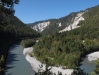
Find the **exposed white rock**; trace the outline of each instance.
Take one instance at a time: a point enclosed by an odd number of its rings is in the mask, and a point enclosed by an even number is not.
[[[38,23],[37,25],[30,27],[33,29],[37,31],[38,32],[42,32],[48,25],[49,27],[50,21],[46,22]]]
[[[58,27],[61,27],[62,26],[61,23],[58,23]]]
[[[95,52],[94,52],[88,55],[88,60],[91,61],[97,60],[98,57],[99,59],[99,51]]]
[[[39,40],[36,40],[37,43]]]
[[[84,20],[85,19],[81,16],[85,13],[83,12],[79,12],[81,13],[78,13],[74,19],[72,24],[71,24],[67,27],[64,29],[58,32],[60,32],[69,31],[76,28],[80,27],[81,26],[77,26],[80,21]]]

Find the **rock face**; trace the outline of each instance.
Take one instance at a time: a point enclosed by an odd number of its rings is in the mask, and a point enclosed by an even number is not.
[[[60,22],[58,25],[58,27],[61,27],[62,26]]]
[[[71,13],[68,15],[64,17],[57,19],[53,19],[42,21],[37,22],[30,24],[31,28],[37,31],[37,32],[48,33],[60,32],[69,31],[76,28],[81,27],[77,25],[79,24],[79,22],[84,20],[83,13],[84,15],[84,11],[79,11],[81,12],[75,12]]]
[[[83,20],[85,19],[82,17],[82,16],[84,12],[80,12],[82,13],[78,13],[76,17],[74,18],[73,23],[72,23],[67,27],[64,29],[58,32],[60,32],[69,31],[76,28],[81,27],[77,25],[79,24],[78,23]]]
[[[39,23],[34,26],[31,26],[31,28],[39,32],[42,32],[46,27],[50,25],[50,21],[45,22]]]
[[[90,54],[88,54],[88,60],[91,61],[97,60],[99,57],[99,51],[95,52],[94,52]]]

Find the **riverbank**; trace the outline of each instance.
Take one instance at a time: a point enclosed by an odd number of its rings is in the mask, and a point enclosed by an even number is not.
[[[24,48],[23,54],[24,54],[26,59],[31,65],[34,71],[35,70],[37,72],[38,72],[39,66],[40,65],[42,64],[43,65],[42,69],[45,70],[45,64],[43,64],[39,61],[35,59],[37,58],[33,57],[29,57],[31,56],[29,55],[33,50],[33,48],[31,47],[27,48]],[[60,67],[56,67],[54,65],[50,71],[56,74],[58,74],[59,71],[60,73],[61,71],[62,75],[68,74],[66,75],[71,75],[71,74],[73,71],[73,69],[63,69]]]
[[[9,48],[8,53],[8,55],[5,67],[5,71],[4,69],[5,73],[4,75],[35,75],[35,71],[33,71],[30,65],[26,60],[23,54],[23,50],[24,48],[19,44],[21,43],[17,43],[13,45]],[[0,75],[1,75],[1,74],[0,73]]]
[[[99,51],[98,51],[96,52],[95,52],[88,54],[88,60],[91,61],[97,60],[98,57],[99,59]]]
[[[99,59],[99,51],[96,51],[88,54],[84,57],[82,62],[81,63],[80,68],[85,70],[84,71],[84,72],[89,73],[90,73],[95,69],[96,65],[94,63],[95,59],[96,61],[98,57]]]

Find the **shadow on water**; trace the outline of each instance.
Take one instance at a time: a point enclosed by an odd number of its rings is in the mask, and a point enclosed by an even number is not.
[[[18,43],[13,45],[9,48],[7,60],[5,68],[5,72],[4,75],[35,75],[35,73],[32,68],[30,64],[26,61],[25,56],[23,54],[23,47],[19,44],[21,43]]]
[[[19,54],[15,53],[15,51],[17,48],[19,43],[16,44],[12,45],[9,49],[8,53],[8,57],[6,62],[5,71],[6,72],[8,72],[8,68],[9,69],[16,67],[12,65],[17,63],[14,62],[18,61],[20,61],[16,59]],[[10,74],[6,74],[8,75],[12,75],[14,73],[8,73]],[[5,75],[5,74],[4,73],[4,75]]]

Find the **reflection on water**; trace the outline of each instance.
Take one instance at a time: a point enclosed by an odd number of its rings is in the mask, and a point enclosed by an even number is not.
[[[81,61],[82,66],[81,64],[80,68],[85,70],[83,71],[89,73],[93,71],[95,67],[95,63],[94,65],[93,61],[89,61],[88,58],[88,56],[86,56],[86,59],[85,57],[82,63]]]
[[[28,62],[26,60],[23,54],[23,48],[20,44],[16,44],[12,46],[11,46],[8,53],[8,57],[5,69],[5,75],[34,75],[35,73],[32,69],[32,68]]]

